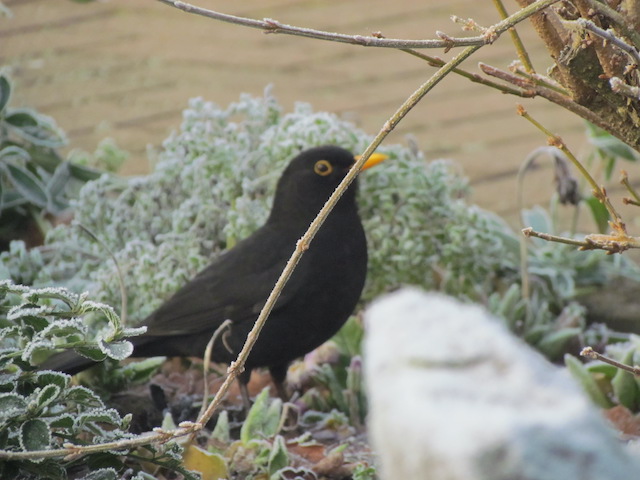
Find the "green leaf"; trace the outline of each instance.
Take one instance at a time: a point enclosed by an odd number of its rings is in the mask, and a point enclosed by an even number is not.
[[[38,113],[30,109],[12,109],[4,116],[5,123],[12,128],[12,131],[24,139],[40,147],[57,148],[64,146],[67,142],[62,133],[57,127],[52,119],[44,115]]]
[[[16,109],[12,111],[12,112],[5,116],[5,121],[12,126],[17,128],[30,127],[36,127],[38,124],[36,117],[37,114],[33,111],[25,109]]]
[[[11,85],[6,75],[0,73],[0,116],[4,110],[10,99],[11,93]]]
[[[248,445],[251,440],[259,438],[268,438],[274,435],[280,422],[281,410],[281,400],[273,400],[273,403],[277,402],[274,408],[269,396],[269,388],[265,387],[256,398],[253,405],[249,411],[246,419],[241,428],[240,435],[240,440],[244,445]]]
[[[101,171],[90,167],[71,163],[69,165],[70,172],[73,177],[81,181],[86,182],[99,178],[105,173]]]
[[[60,428],[69,429],[73,427],[74,423],[74,418],[69,414],[64,414],[52,418],[49,422],[50,428]]]
[[[24,451],[34,451],[47,449],[51,442],[51,433],[48,425],[42,419],[33,419],[27,421],[22,424],[20,434],[20,443]]]
[[[640,391],[636,382],[634,375],[622,369],[618,369],[611,383],[614,394],[618,400],[619,403],[632,411],[637,411],[640,398]],[[622,363],[629,365],[633,365],[633,358],[635,349],[631,348],[625,355],[622,360]]]
[[[547,211],[539,206],[536,206],[530,209],[526,209],[521,212],[523,225],[530,227],[539,232],[554,233],[554,226],[553,221]]]
[[[611,157],[604,160],[605,164],[605,177],[608,181],[610,179],[614,170],[616,163],[616,159],[612,157]]]
[[[106,355],[111,358],[117,360],[122,360],[130,356],[133,352],[133,346],[131,342],[127,341],[121,341],[108,343],[103,340],[100,340],[99,343],[100,350]]]
[[[71,320],[58,320],[49,325],[45,333],[47,337],[84,336],[88,328],[78,319],[73,319]]]
[[[228,417],[228,413],[226,410],[222,410],[219,415],[214,429],[211,434],[211,438],[218,441],[223,444],[228,444],[230,441],[230,429]]]
[[[15,188],[20,194],[30,202],[35,205],[43,208],[47,206],[48,202],[48,198],[45,187],[37,177],[27,169],[10,164],[4,164],[4,169],[8,177]]]
[[[277,435],[274,440],[268,459],[268,472],[270,476],[275,474],[278,471],[289,465],[289,459],[288,452],[283,436]]]
[[[594,403],[603,408],[610,408],[614,406],[613,404],[600,389],[597,383],[593,377],[581,362],[574,356],[567,354],[564,358],[566,366],[569,372],[578,382]]]
[[[68,203],[64,197],[66,187],[71,178],[71,175],[68,162],[62,162],[56,169],[54,173],[47,183],[47,187],[51,201],[51,203],[57,202],[56,209],[50,208],[50,210],[56,210],[60,211],[65,209],[68,205]],[[54,207],[50,203],[49,207]]]
[[[589,372],[601,374],[605,376],[606,378],[611,379],[614,377],[618,370],[615,366],[603,362],[595,361],[587,364],[585,366]]]
[[[119,472],[124,466],[121,460],[117,456],[112,453],[105,452],[101,452],[92,454],[86,458],[87,465],[91,471],[95,470],[108,468],[112,468]]]
[[[41,331],[48,327],[49,325],[48,319],[42,316],[33,315],[29,313],[29,307],[25,307],[27,308],[21,311],[19,310],[15,311],[16,315],[14,317],[15,320],[19,320],[25,325],[32,327],[36,331]]]
[[[352,476],[353,480],[374,480],[378,478],[376,473],[376,467],[370,466],[363,464],[359,464],[353,469]]]
[[[586,199],[585,201],[590,209],[594,220],[597,226],[599,233],[606,233],[609,228],[609,214],[606,208],[599,200],[592,196]]]
[[[12,372],[2,369],[0,372],[0,388],[5,391],[9,391],[14,389],[17,381],[20,376],[20,372],[19,370]]]
[[[17,159],[23,161],[29,161],[31,158],[28,152],[24,149],[19,146],[15,145],[10,145],[5,147],[0,150],[0,160],[8,160]]]
[[[48,405],[57,399],[61,395],[61,390],[59,386],[51,384],[44,387],[39,393],[36,400],[38,407],[42,408]]]
[[[94,409],[82,413],[77,416],[75,422],[78,425],[84,425],[91,422],[104,423],[114,425],[118,425],[121,420],[115,409]]]
[[[92,360],[96,362],[100,362],[104,361],[107,357],[106,353],[104,353],[102,349],[97,346],[93,345],[86,345],[88,346],[76,347],[75,350],[77,353]]]
[[[71,178],[69,163],[65,161],[60,163],[54,172],[53,176],[52,176],[47,185],[52,195],[57,195],[63,192],[64,188]]]
[[[128,363],[117,370],[126,379],[127,383],[132,383],[139,384],[148,381],[158,370],[162,366],[166,360],[166,357],[151,357],[139,361]]]
[[[66,393],[66,399],[69,401],[73,401],[77,403],[99,408],[104,408],[104,404],[98,395],[92,391],[85,387],[81,386],[72,386]]]
[[[572,328],[567,328],[546,334],[536,346],[543,354],[553,361],[557,360],[562,356],[560,355],[567,350],[565,348],[568,341],[577,337],[582,333],[582,329],[577,327]]]
[[[364,334],[364,330],[356,315],[350,317],[345,324],[332,339],[336,344],[341,352],[349,356],[359,355],[361,352],[361,345]]]
[[[5,417],[18,416],[25,412],[27,408],[27,403],[25,399],[21,396],[17,394],[9,393],[4,394],[0,394],[0,418]]]

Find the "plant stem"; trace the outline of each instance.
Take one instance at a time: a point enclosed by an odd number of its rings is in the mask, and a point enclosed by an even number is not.
[[[499,90],[500,92],[514,95],[526,98],[532,97],[534,95],[525,91],[514,88],[491,81],[479,75],[459,68],[456,68],[451,71],[475,83],[477,83]],[[422,53],[412,49],[402,49],[402,51],[428,62],[431,66],[440,67],[444,65],[445,61],[437,57],[433,57]]]
[[[561,150],[587,180],[591,186],[593,194],[599,201],[603,203],[613,220],[612,225],[617,232],[622,234],[626,234],[626,230],[621,218],[611,203],[604,188],[598,185],[588,171],[566,146],[560,137],[555,135],[534,119],[527,112],[522,105],[518,105],[518,114],[526,119],[534,125],[541,131],[547,135],[549,145],[551,145]]]
[[[520,37],[515,28],[509,28],[509,33],[519,58],[526,72],[531,74],[536,72],[535,71],[529,56]],[[508,18],[508,14],[501,0],[493,0],[494,5],[498,11],[502,20]]]
[[[640,377],[640,367],[627,365],[605,356],[597,352],[591,347],[587,346],[588,347],[583,348],[579,355],[593,359],[598,360],[616,367],[625,371],[637,377]]]

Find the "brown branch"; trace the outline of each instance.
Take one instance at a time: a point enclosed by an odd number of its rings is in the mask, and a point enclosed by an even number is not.
[[[596,0],[586,0],[591,8],[595,11],[606,17],[614,23],[621,33],[633,42],[636,48],[640,48],[640,34],[634,30],[632,15],[624,16],[603,2]],[[635,2],[636,6],[640,6],[640,2]]]
[[[525,98],[535,96],[531,93],[510,87],[490,80],[483,77],[478,74],[466,71],[465,69],[455,68],[452,72],[465,78],[472,82],[493,88],[503,93],[509,94]],[[427,62],[430,66],[437,67],[443,66],[446,62],[438,57],[430,56],[412,49],[402,49],[404,52],[421,59]]]
[[[548,241],[570,245],[579,247],[579,250],[604,250],[608,254],[621,253],[632,248],[636,249],[640,248],[640,238],[626,236],[624,237],[616,234],[612,235],[592,234],[585,236],[585,240],[577,240],[572,238],[564,237],[536,231],[531,227],[527,227],[521,231],[526,238],[535,237]]]
[[[607,131],[609,126],[602,117],[593,112],[587,108],[577,103],[570,97],[562,94],[551,88],[542,86],[530,79],[497,68],[483,63],[479,63],[480,69],[486,74],[503,80],[519,87],[529,93],[529,96],[540,96],[558,105]],[[623,142],[626,139],[619,137]]]
[[[547,8],[561,0],[539,0],[532,5],[519,11],[491,27],[487,28],[484,34],[473,37],[459,38],[451,37],[441,32],[435,32],[441,39],[415,40],[379,38],[375,36],[349,35],[284,24],[276,20],[267,18],[260,20],[226,14],[207,9],[178,0],[157,0],[163,3],[172,6],[180,10],[225,22],[262,30],[266,33],[285,34],[370,47],[405,49],[410,48],[443,48],[447,50],[455,47],[478,46],[492,43],[503,33],[530,16]]]
[[[530,20],[534,28],[545,45],[551,57],[555,62],[557,67],[556,72],[560,78],[560,83],[570,90],[576,103],[583,104],[587,102],[594,94],[593,90],[589,87],[580,79],[575,77],[568,67],[561,60],[562,55],[565,50],[566,41],[569,34],[552,11],[542,11],[531,16]],[[537,2],[534,0],[516,0],[521,7],[531,6]]]
[[[593,248],[592,245],[585,241],[577,240],[571,238],[553,235],[542,232],[536,232],[532,227],[528,227],[521,230],[524,236],[528,238],[533,237],[540,238],[544,240],[549,241],[571,245],[587,249]]]
[[[605,363],[609,364],[623,370],[637,377],[640,377],[640,367],[627,365],[608,357],[596,352],[592,347],[588,346],[583,348],[579,355],[601,361]]]

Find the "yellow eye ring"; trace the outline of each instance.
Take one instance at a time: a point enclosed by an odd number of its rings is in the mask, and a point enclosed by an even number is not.
[[[333,169],[333,168],[329,161],[325,160],[320,160],[315,163],[314,168],[314,172],[319,175],[322,176],[326,176],[332,173]]]

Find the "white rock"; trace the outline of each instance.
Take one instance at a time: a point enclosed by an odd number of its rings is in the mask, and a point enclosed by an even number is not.
[[[408,479],[485,480],[627,480],[640,476],[640,463],[628,454],[600,415],[565,371],[553,365],[512,334],[500,323],[478,306],[466,305],[439,294],[427,294],[414,289],[404,289],[375,302],[366,313],[365,362],[364,366],[370,404],[369,430],[374,446],[381,458],[382,478],[389,480]]]

